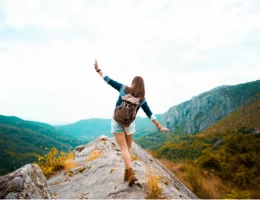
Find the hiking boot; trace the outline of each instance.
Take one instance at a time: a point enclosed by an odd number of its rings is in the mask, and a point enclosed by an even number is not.
[[[133,168],[129,168],[129,179],[128,180],[129,186],[133,186],[131,185],[136,184],[140,186],[141,188],[141,186],[137,178],[136,179],[135,171],[134,173]]]
[[[129,169],[125,169],[124,177],[124,181],[128,181],[129,177]]]

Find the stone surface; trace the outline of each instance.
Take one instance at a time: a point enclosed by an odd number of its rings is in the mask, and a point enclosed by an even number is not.
[[[8,190],[8,191],[12,191],[10,192],[14,191],[18,192],[22,190],[23,184],[23,180],[24,182],[23,178],[19,177],[15,177],[10,183]]]
[[[3,199],[3,198],[7,199],[28,198],[35,198],[39,199],[46,198],[52,198],[51,193],[48,186],[45,178],[41,170],[38,165],[34,164],[28,164],[24,166],[9,174],[0,177],[0,198]]]
[[[135,185],[129,188],[128,182],[124,182],[124,171],[125,167],[119,147],[114,137],[110,138],[106,136],[100,136],[88,144],[82,145],[74,150],[75,156],[74,161],[78,165],[70,170],[62,170],[58,171],[46,181],[41,169],[35,164],[28,164],[9,174],[0,177],[0,198],[16,199],[20,198],[27,199],[49,199],[53,198],[62,199],[134,199],[144,199],[147,194],[146,188],[148,180],[148,172],[159,177],[158,185],[162,188],[164,198],[177,199],[197,199],[197,197],[164,166],[139,146],[133,140],[132,147],[132,154],[136,156],[132,161],[134,170],[138,179],[142,182],[142,188]],[[94,159],[88,159],[94,152],[102,152],[95,154],[99,156]]]
[[[124,182],[124,164],[121,153],[118,151],[119,147],[114,137],[110,138],[105,136],[101,136],[86,145],[82,145],[74,150],[75,156],[74,161],[80,165],[71,170],[74,174],[73,176],[69,176],[68,170],[61,170],[47,180],[47,182],[54,197],[60,199],[67,198],[74,199],[72,198],[107,199],[144,199],[146,195],[145,187],[148,180],[147,175],[148,170],[160,177],[159,185],[163,188],[163,193],[167,198],[180,199],[192,199],[197,197],[165,167],[149,154],[134,142],[132,145],[132,154],[136,155],[138,160],[133,160],[133,164],[136,175],[142,183],[143,187],[141,188],[135,185],[133,187],[129,187],[127,182]],[[94,160],[86,161],[93,151],[101,151],[101,155]],[[164,184],[166,179],[169,184]]]

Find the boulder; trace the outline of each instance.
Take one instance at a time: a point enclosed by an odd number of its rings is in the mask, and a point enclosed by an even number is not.
[[[6,175],[0,177],[0,198],[3,199],[28,199],[35,198],[39,199],[46,198],[51,199],[52,197],[51,193],[47,184],[45,176],[44,176],[42,171],[37,164],[28,164],[13,172]]]

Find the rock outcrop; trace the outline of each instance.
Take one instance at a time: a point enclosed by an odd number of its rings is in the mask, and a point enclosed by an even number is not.
[[[75,156],[73,160],[75,166],[69,170],[64,169],[56,172],[47,181],[37,164],[29,164],[7,175],[0,177],[1,191],[0,198],[47,198],[70,199],[142,199],[146,198],[149,185],[148,180],[155,174],[158,178],[158,186],[161,192],[161,197],[173,199],[198,199],[185,185],[176,178],[174,174],[133,141],[132,146],[132,156],[133,168],[137,177],[142,183],[142,187],[135,185],[129,188],[128,182],[124,182],[124,162],[118,145],[114,137],[100,136],[93,141],[87,144],[79,146],[74,150]]]
[[[0,177],[0,198],[3,199],[44,199],[42,198],[48,199],[52,198],[51,193],[47,184],[46,179],[38,165],[34,164],[28,164],[24,166],[9,174]]]
[[[196,199],[197,197],[165,167],[149,154],[134,142],[132,145],[132,154],[137,157],[133,161],[134,170],[137,176],[143,183],[141,188],[135,185],[131,187],[129,187],[127,182],[124,182],[124,168],[125,168],[121,153],[114,137],[110,138],[105,136],[101,136],[88,144],[79,146],[75,150],[75,156],[74,161],[79,165],[70,171],[65,170],[61,171],[47,180],[50,189],[55,198],[72,198],[107,199],[144,199],[146,195],[146,190],[145,188],[148,180],[147,173],[149,169],[152,174],[159,176],[160,178],[159,184],[162,189],[164,197],[178,199]],[[96,155],[92,152],[100,152],[97,158],[91,160],[91,155]]]
[[[226,86],[218,87],[194,97],[190,100],[182,103],[178,105],[171,107],[166,113],[162,115],[162,124],[170,129],[178,135],[184,135],[192,133],[198,133],[204,130],[211,125],[215,123],[237,109],[244,105],[256,95],[260,92],[260,80],[253,82],[231,86]]]

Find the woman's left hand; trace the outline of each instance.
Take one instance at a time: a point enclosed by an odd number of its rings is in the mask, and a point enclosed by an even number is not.
[[[168,128],[163,127],[159,130],[161,131],[164,132],[168,131],[166,132],[170,132],[170,130]]]
[[[95,60],[95,65],[94,63],[95,70],[96,70],[100,69],[98,67],[98,63],[96,59]]]

